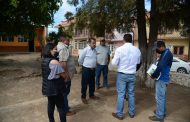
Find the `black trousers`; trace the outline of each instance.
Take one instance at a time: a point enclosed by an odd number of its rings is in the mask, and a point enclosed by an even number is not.
[[[82,69],[82,75],[81,86],[82,86],[81,90],[82,96],[80,97],[85,98],[86,98],[86,93],[88,85],[89,85],[89,97],[94,96],[95,86],[95,68],[88,68],[83,66]]]
[[[54,118],[54,114],[55,104],[57,108],[59,113],[60,121],[61,122],[66,122],[66,115],[65,108],[64,99],[64,95],[60,94],[59,94],[55,96],[48,96],[48,112],[49,122],[55,122]]]

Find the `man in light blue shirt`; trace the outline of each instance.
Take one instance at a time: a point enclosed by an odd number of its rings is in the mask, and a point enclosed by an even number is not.
[[[96,47],[97,55],[97,60],[96,75],[96,88],[99,89],[100,87],[100,80],[101,72],[103,72],[103,87],[109,88],[108,87],[108,66],[110,59],[110,52],[109,47],[105,45],[105,39],[104,39],[100,41],[100,45]]]
[[[81,97],[82,101],[84,104],[88,104],[86,97],[86,93],[88,85],[89,85],[89,95],[90,99],[94,99],[93,100],[99,98],[94,95],[95,87],[95,71],[97,59],[96,52],[96,48],[95,50],[96,44],[96,40],[94,38],[90,38],[88,42],[89,44],[89,46],[83,49],[82,53],[79,55],[79,59],[78,61],[81,66],[82,64],[82,73],[81,86],[82,84],[81,93],[82,93]]]
[[[141,64],[140,61],[141,63],[140,57],[141,59],[141,53],[139,49],[132,45],[132,35],[130,34],[125,34],[123,38],[124,38],[125,44],[122,46],[117,48],[115,52],[114,58],[112,60],[112,65],[117,65],[118,67],[117,81],[116,81],[118,97],[117,107],[117,111],[116,113],[112,113],[112,116],[120,120],[122,120],[124,117],[124,112],[123,114],[124,106],[124,98],[127,90],[128,96],[128,113],[131,118],[133,118],[135,115],[135,82],[136,78],[135,76],[137,69],[138,71],[139,65],[137,64]]]

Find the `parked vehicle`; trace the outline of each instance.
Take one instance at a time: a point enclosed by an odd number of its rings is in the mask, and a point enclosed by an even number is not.
[[[190,62],[188,62],[177,57],[174,57],[173,60],[171,70],[172,71],[180,73],[189,74],[190,72]]]

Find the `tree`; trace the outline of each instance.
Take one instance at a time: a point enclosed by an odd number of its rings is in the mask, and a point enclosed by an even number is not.
[[[52,32],[50,33],[49,34],[47,40],[49,42],[56,42],[54,43],[58,42],[58,36],[56,32]]]
[[[136,1],[137,9],[137,17],[138,33],[138,39],[139,47],[141,51],[142,55],[141,59],[142,61],[142,67],[144,68],[141,68],[142,73],[144,76],[144,77],[143,81],[145,81],[147,77],[146,70],[147,72],[147,49],[148,47],[147,42],[146,29],[146,25],[145,10],[144,0],[138,0]],[[143,86],[144,82],[143,82],[141,82]]]
[[[62,0],[1,0],[0,3],[1,7],[0,8],[0,32],[3,33],[15,35],[16,34],[29,35],[30,32],[30,36],[32,35],[31,32],[34,32],[34,30],[36,27],[45,26],[52,23],[53,21],[53,16],[54,14],[59,8],[62,3]]]
[[[116,0],[118,1],[112,0],[109,1],[105,0],[89,0],[79,8],[78,9],[76,16],[76,25],[80,28],[82,28],[87,27],[93,35],[104,37],[105,33],[109,33],[113,31],[113,29],[117,28],[118,30],[122,30],[126,31],[129,27],[131,20],[133,9],[135,2],[134,2],[131,0]]]
[[[189,19],[189,4],[188,0],[151,0],[151,9],[150,13],[146,19],[146,16],[144,0],[138,0],[134,1],[130,0],[110,0],[109,2],[105,0],[89,0],[79,8],[76,16],[77,24],[83,26],[87,26],[95,35],[99,35],[98,32],[101,35],[106,32],[110,32],[115,28],[123,30],[128,30],[130,23],[131,23],[130,18],[135,16],[137,18],[138,32],[138,37],[139,47],[142,53],[143,72],[144,76],[144,82],[147,77],[146,73],[147,67],[152,62],[154,55],[153,57],[152,47],[154,43],[157,39],[158,32],[166,31],[171,30],[178,30],[185,21],[187,25],[190,23],[188,17]],[[147,42],[146,31],[146,25],[148,22],[150,26],[149,39]],[[76,4],[79,0],[69,0]]]

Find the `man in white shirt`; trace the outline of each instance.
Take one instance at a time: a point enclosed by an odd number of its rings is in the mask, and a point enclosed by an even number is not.
[[[139,49],[132,45],[132,35],[130,34],[125,34],[123,38],[124,38],[125,44],[122,46],[117,48],[115,52],[114,58],[112,60],[112,65],[117,65],[118,67],[117,81],[116,82],[118,96],[117,107],[117,111],[116,113],[112,113],[112,116],[120,120],[122,120],[124,117],[123,108],[124,110],[124,97],[126,93],[127,90],[128,94],[128,113],[131,118],[133,118],[135,115],[135,82],[136,78],[135,76],[137,68],[139,65],[137,64],[141,64],[140,61],[141,63],[140,57],[141,59],[141,53]]]
[[[105,39],[103,39],[100,41],[100,45],[96,47],[97,55],[97,60],[96,75],[96,88],[99,89],[100,87],[100,80],[101,72],[103,72],[103,87],[109,88],[108,87],[108,66],[110,59],[110,51],[109,47],[105,45]]]
[[[81,66],[82,64],[82,73],[81,86],[82,84],[81,93],[82,93],[81,97],[82,101],[84,104],[88,104],[86,97],[86,93],[88,85],[89,85],[89,95],[90,99],[94,99],[93,100],[99,98],[94,95],[95,87],[95,71],[97,58],[96,53],[96,48],[95,50],[96,44],[96,40],[94,38],[90,38],[88,42],[89,44],[89,46],[83,49],[82,53],[79,56],[79,57],[78,61]]]

